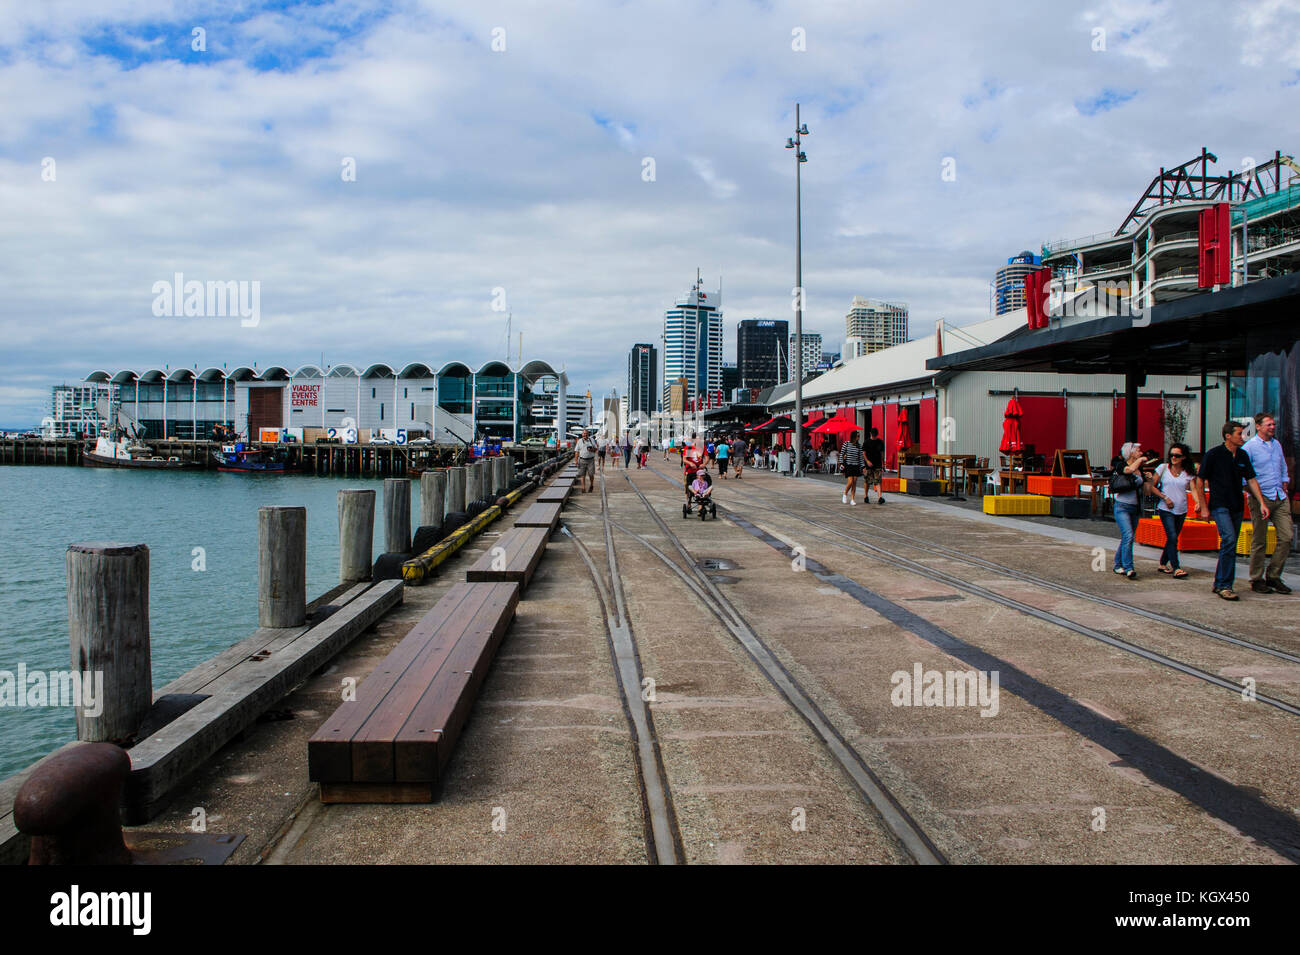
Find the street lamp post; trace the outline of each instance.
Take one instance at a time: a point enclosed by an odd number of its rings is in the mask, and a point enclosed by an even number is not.
[[[801,259],[801,165],[808,160],[802,149],[802,137],[809,134],[807,127],[800,122],[800,105],[796,103],[796,122],[794,136],[787,139],[786,148],[793,150],[796,160],[796,251],[795,326],[796,351],[795,360],[795,439],[794,476],[803,476],[803,405],[802,396],[803,362],[802,319],[804,296]]]

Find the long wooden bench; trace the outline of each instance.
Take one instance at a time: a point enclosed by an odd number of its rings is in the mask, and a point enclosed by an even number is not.
[[[206,678],[174,681],[165,690],[182,687],[207,697],[129,750],[132,768],[123,797],[124,822],[134,825],[147,821],[159,812],[171,794],[189,774],[235,736],[252,725],[265,710],[325,664],[403,599],[403,581],[389,580],[373,585],[312,628],[293,628],[283,631],[259,631],[254,642],[263,645],[261,650]],[[266,641],[266,633],[277,635]]]
[[[559,488],[549,487],[542,490],[536,499],[536,503],[557,503],[562,504],[566,502],[568,497],[572,490],[572,487],[563,487]]]
[[[561,511],[561,505],[557,503],[534,503],[524,510],[514,521],[514,527],[536,527],[547,528],[548,534],[554,531],[559,522]]]
[[[323,802],[427,802],[435,798],[442,775],[489,665],[515,614],[521,587],[516,583],[456,583],[358,687],[355,700],[343,703],[308,742],[308,778],[320,783]]]
[[[519,583],[523,588],[528,585],[545,549],[549,533],[545,528],[516,527],[504,532],[466,572],[466,580],[472,582],[510,581]]]

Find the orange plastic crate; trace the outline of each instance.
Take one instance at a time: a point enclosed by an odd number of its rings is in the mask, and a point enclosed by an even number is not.
[[[1218,531],[1215,523],[1196,520],[1188,520],[1184,524],[1178,540],[1179,552],[1202,551],[1217,551],[1219,547]],[[1140,518],[1135,535],[1136,543],[1163,548],[1165,544],[1165,534],[1163,526],[1159,518]]]
[[[1027,489],[1029,493],[1051,496],[1078,496],[1079,490],[1079,479],[1066,477],[1056,477],[1044,475],[1035,475],[1027,477]]]
[[[900,493],[900,479],[896,477],[883,477],[881,482],[883,492]]]

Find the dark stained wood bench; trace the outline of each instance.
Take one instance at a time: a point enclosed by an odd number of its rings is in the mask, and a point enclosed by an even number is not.
[[[558,524],[562,506],[558,503],[534,503],[522,512],[514,522],[514,527],[539,527],[546,528],[549,533],[553,532]]]
[[[572,487],[549,487],[542,490],[536,499],[536,503],[557,503],[562,504],[567,501],[568,496],[572,491]]]
[[[491,662],[515,614],[521,587],[515,583],[456,583],[358,687],[355,700],[343,703],[308,741],[309,778],[320,783],[323,802],[426,802],[435,799],[445,768]]]
[[[511,581],[527,586],[545,550],[549,531],[539,527],[516,527],[504,532],[466,572],[466,580],[472,582]]]

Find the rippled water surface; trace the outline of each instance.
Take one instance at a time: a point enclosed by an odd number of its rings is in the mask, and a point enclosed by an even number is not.
[[[153,682],[155,689],[257,629],[257,509],[265,505],[305,505],[308,518],[307,594],[309,601],[337,583],[337,491],[350,487],[374,487],[382,509],[382,480],[296,476],[252,476],[211,472],[177,473],[61,467],[0,466],[0,671],[16,672],[20,661],[31,671],[69,668],[65,551],[69,543],[92,540],[143,542],[151,548],[150,603]],[[0,779],[75,737],[75,722],[71,709],[0,707]],[[195,570],[195,548],[203,548],[206,570]],[[382,548],[382,520],[377,522],[376,555]]]

